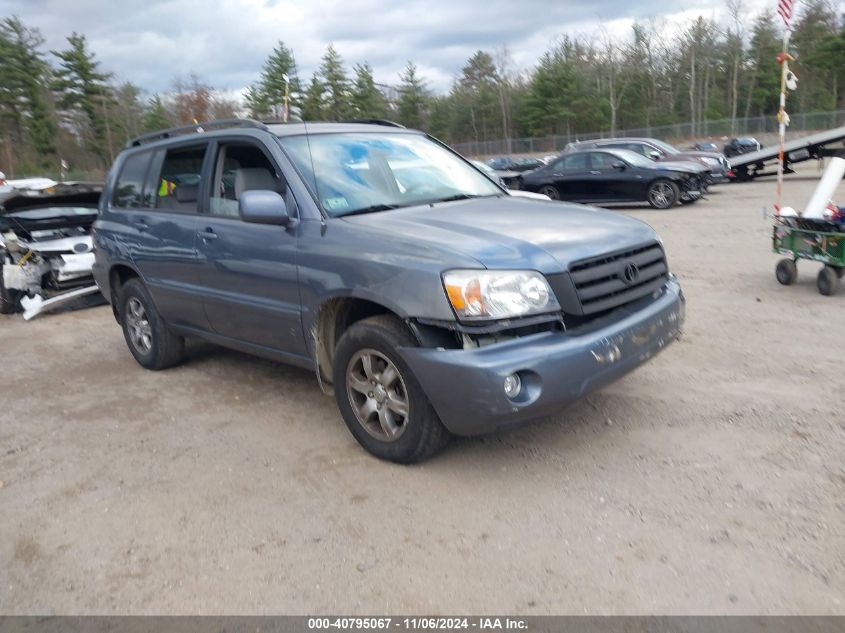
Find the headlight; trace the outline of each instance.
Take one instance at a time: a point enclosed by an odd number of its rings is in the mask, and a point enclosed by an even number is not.
[[[560,307],[546,280],[541,274],[534,271],[504,270],[452,270],[443,274],[443,281],[447,296],[458,317],[465,320],[500,319],[558,311]]]

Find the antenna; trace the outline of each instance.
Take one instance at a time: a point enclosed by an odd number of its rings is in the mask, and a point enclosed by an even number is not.
[[[321,223],[325,226],[324,210],[322,203],[322,198],[319,191],[319,187],[313,155],[312,149],[310,143],[310,133],[308,129],[307,121],[303,120],[302,123],[303,123],[310,161],[312,169],[312,175],[314,182],[314,188],[317,199],[317,203],[321,214]]]

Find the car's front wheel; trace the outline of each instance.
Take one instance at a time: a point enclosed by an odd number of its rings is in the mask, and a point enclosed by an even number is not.
[[[172,333],[158,312],[147,289],[139,278],[128,280],[121,288],[119,295],[119,315],[125,339],[131,353],[138,363],[147,369],[158,370],[173,366],[181,361],[184,355],[184,339]]]
[[[399,463],[412,463],[422,461],[432,456],[447,444],[450,435],[442,424],[414,375],[396,350],[401,347],[413,347],[418,345],[403,323],[389,315],[378,315],[355,323],[343,334],[336,347],[333,365],[334,392],[339,409],[350,432],[365,449],[377,457]]]
[[[676,205],[680,196],[680,192],[678,186],[674,183],[668,180],[661,179],[652,183],[648,189],[647,198],[648,202],[653,208],[660,209],[667,209]]]
[[[553,200],[560,200],[561,196],[559,191],[556,186],[550,185],[545,185],[539,189],[539,193],[543,194],[547,196]]]

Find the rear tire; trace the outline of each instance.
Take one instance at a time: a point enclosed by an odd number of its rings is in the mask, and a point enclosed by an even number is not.
[[[825,266],[819,273],[817,279],[817,286],[820,293],[825,296],[830,296],[836,293],[838,283],[838,278],[834,268],[830,266]]]
[[[680,197],[680,191],[678,187],[674,182],[664,179],[660,179],[653,182],[649,187],[647,195],[647,201],[653,208],[660,209],[668,209],[676,205]]]
[[[560,200],[561,198],[559,190],[555,186],[551,185],[545,185],[539,189],[539,193],[543,194],[547,196],[553,200]]]
[[[400,347],[417,347],[417,342],[404,325],[392,315],[378,315],[355,323],[342,335],[336,347],[333,364],[333,376],[335,397],[345,423],[356,440],[369,452],[380,459],[405,464],[420,462],[434,455],[448,443],[451,435],[442,424],[413,373],[396,350]]]
[[[779,283],[783,285],[791,285],[797,280],[797,267],[794,261],[789,259],[780,259],[776,267],[776,277]]]
[[[151,370],[161,370],[177,364],[184,358],[184,339],[172,333],[158,312],[148,291],[140,279],[134,278],[126,282],[119,290],[119,318],[127,345],[135,360],[144,367]]]

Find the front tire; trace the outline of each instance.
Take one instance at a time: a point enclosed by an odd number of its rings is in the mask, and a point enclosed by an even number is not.
[[[680,191],[678,187],[674,182],[664,179],[660,179],[652,183],[649,187],[647,195],[647,201],[653,208],[660,209],[667,209],[676,205],[680,197]]]
[[[560,200],[561,198],[559,190],[555,186],[551,185],[545,185],[539,189],[539,193],[543,194],[547,196],[553,200]]]
[[[776,267],[776,277],[779,283],[786,286],[793,284],[797,278],[797,267],[794,261],[790,259],[780,259]]]
[[[140,279],[134,278],[126,282],[120,289],[119,310],[120,320],[127,346],[137,362],[144,367],[151,370],[161,370],[177,364],[184,358],[184,339],[171,333],[165,322],[158,312],[147,289]]]
[[[826,266],[820,270],[817,279],[817,286],[819,293],[825,296],[830,296],[836,293],[838,283],[838,278],[834,268],[830,266]]]
[[[380,459],[405,464],[422,461],[434,455],[448,443],[450,434],[442,424],[414,375],[396,350],[400,347],[414,347],[418,344],[405,326],[392,315],[379,315],[354,323],[340,338],[335,351],[333,366],[334,393],[339,409],[350,432],[367,451]]]

